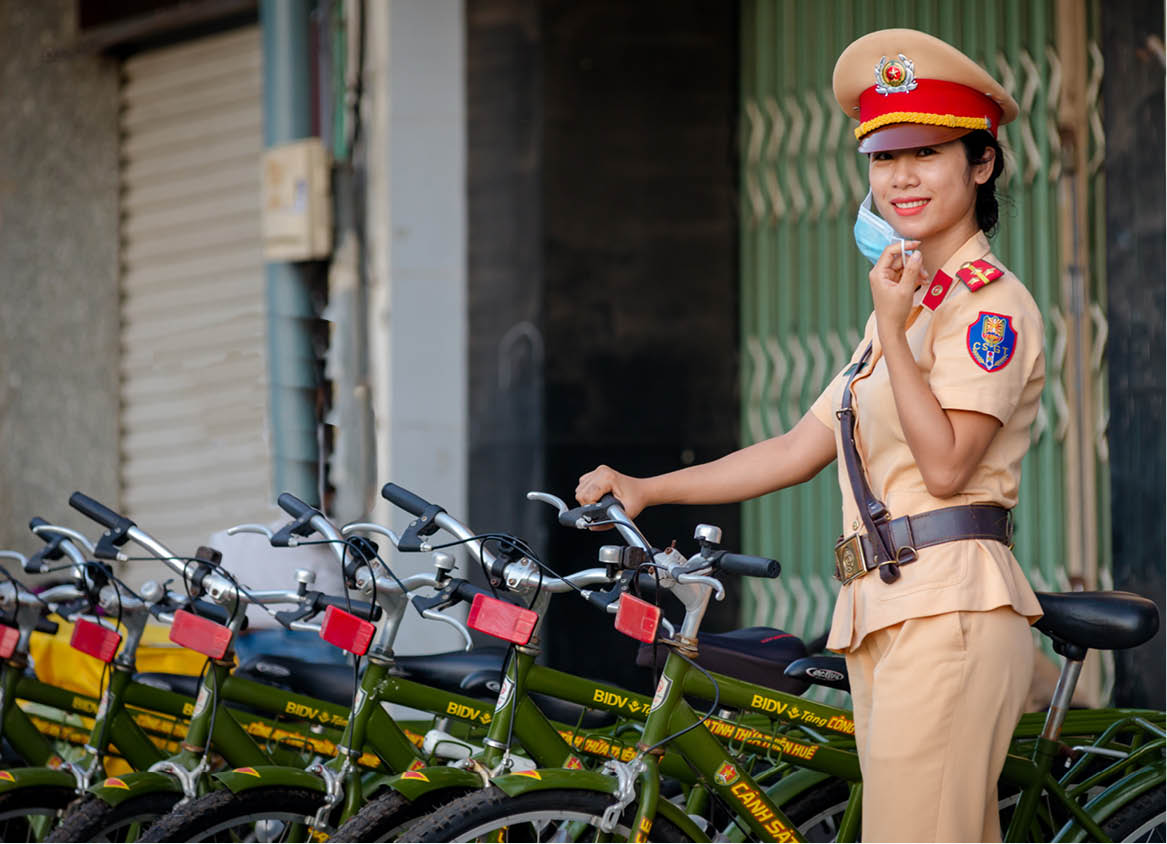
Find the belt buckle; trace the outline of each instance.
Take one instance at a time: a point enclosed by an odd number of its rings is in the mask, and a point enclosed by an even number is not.
[[[856,533],[848,537],[841,538],[834,548],[836,565],[835,578],[845,585],[867,572],[860,535]]]

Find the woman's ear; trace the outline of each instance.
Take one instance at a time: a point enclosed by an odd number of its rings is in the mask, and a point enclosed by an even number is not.
[[[985,184],[991,177],[994,167],[996,159],[996,151],[991,147],[986,147],[982,152],[981,158],[973,167],[973,176],[974,182],[978,185]]]

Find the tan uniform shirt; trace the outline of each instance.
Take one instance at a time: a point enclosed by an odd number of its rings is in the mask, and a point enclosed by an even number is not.
[[[1002,424],[963,492],[943,500],[929,494],[900,424],[873,314],[851,362],[857,361],[869,342],[874,342],[871,361],[852,384],[857,444],[873,493],[885,503],[893,518],[956,505],[989,503],[1011,508],[1017,504],[1021,461],[1027,450],[1045,376],[1042,317],[1029,291],[991,254],[987,238],[980,232],[959,248],[927,286],[917,291],[905,336],[919,367],[942,408],[976,411],[996,417]],[[900,568],[901,579],[887,585],[873,571],[843,586],[836,603],[828,647],[841,652],[857,647],[867,634],[908,619],[961,610],[978,611],[1009,605],[1032,621],[1042,614],[1036,598],[1009,547],[994,541],[962,540],[920,549],[918,560]],[[810,408],[816,417],[835,431],[837,447],[842,447],[836,414],[847,378],[840,372]],[[843,534],[864,532],[843,459],[838,460],[839,483],[843,492]],[[1004,274],[974,291],[956,275],[965,264],[984,260]],[[973,286],[981,284],[974,273]]]

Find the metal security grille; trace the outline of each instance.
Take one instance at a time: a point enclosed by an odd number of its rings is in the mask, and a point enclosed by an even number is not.
[[[181,553],[191,554],[213,530],[268,515],[270,465],[265,437],[266,391],[263,267],[261,250],[259,164],[262,147],[261,46],[259,29],[251,27],[140,54],[124,62],[121,101],[122,163],[121,179],[122,319],[122,505],[141,525]],[[150,575],[134,567],[135,580]]]
[[[1047,384],[1024,467],[1015,553],[1037,589],[1069,590],[1073,573],[1089,587],[1109,584],[1110,554],[1106,464],[1104,223],[1101,162],[1104,141],[1098,103],[1102,55],[1092,38],[1097,29],[1098,2],[1087,3],[1084,44],[1073,45],[1085,59],[1083,100],[1088,131],[1086,193],[1081,199],[1069,191],[1058,111],[1067,81],[1058,38],[1059,0],[969,3],[906,0],[884,5],[858,0],[744,0],[742,17],[741,198],[742,332],[742,442],[750,443],[790,429],[847,359],[871,310],[867,263],[853,244],[854,212],[867,190],[866,161],[855,152],[853,125],[837,107],[829,85],[834,61],[845,45],[863,33],[891,26],[918,27],[956,44],[1001,80],[1021,105],[1022,117],[1002,131],[1009,167],[999,189],[1006,197],[993,249],[1033,292],[1046,320]],[[782,560],[782,579],[748,591],[744,611],[747,622],[773,624],[808,637],[826,631],[837,587],[832,578],[832,545],[840,529],[840,496],[833,468],[811,483],[748,503],[742,511],[747,548]],[[1064,260],[1068,232],[1080,240],[1086,298],[1073,292]],[[1073,201],[1085,202],[1086,228],[1065,228],[1063,210]],[[1090,491],[1074,496],[1071,474]],[[1111,674],[1105,667],[1097,683],[1104,693]],[[1090,443],[1080,459],[1072,443]]]

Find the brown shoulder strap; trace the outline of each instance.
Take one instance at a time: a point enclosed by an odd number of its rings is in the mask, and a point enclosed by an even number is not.
[[[885,505],[875,497],[870,487],[854,438],[855,416],[852,407],[851,385],[870,359],[874,343],[869,343],[858,362],[853,367],[844,387],[840,410],[835,413],[839,419],[843,457],[851,487],[860,515],[875,552],[877,562],[881,563],[880,570],[881,579],[889,583],[899,578],[898,567],[894,562],[895,557],[888,545],[887,539],[877,526],[889,520],[889,513]]]

